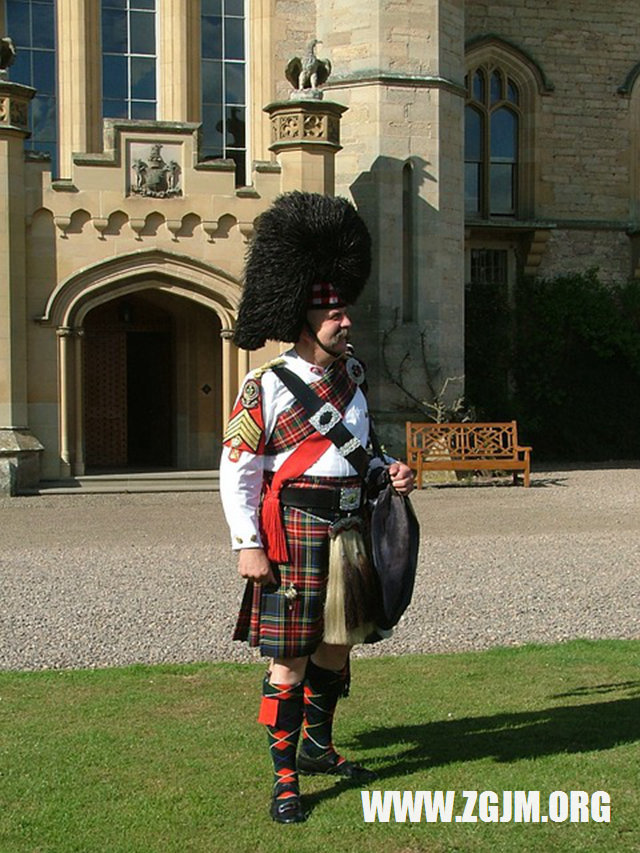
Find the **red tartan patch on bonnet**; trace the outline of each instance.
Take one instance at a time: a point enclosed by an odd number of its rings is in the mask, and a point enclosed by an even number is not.
[[[312,285],[311,295],[308,304],[308,309],[315,309],[337,307],[345,304],[331,283],[325,282],[317,282]]]

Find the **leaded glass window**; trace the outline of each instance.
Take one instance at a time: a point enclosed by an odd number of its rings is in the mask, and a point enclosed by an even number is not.
[[[156,120],[157,104],[156,0],[102,0],[103,105],[104,117]]]
[[[508,284],[508,250],[496,249],[471,249],[471,283],[478,284],[488,284],[506,288]]]
[[[226,158],[236,161],[236,182],[242,186],[246,181],[247,142],[246,137],[246,69],[245,0],[202,0],[201,12],[202,66],[202,132],[201,155],[204,160]]]
[[[467,214],[488,218],[492,216],[516,216],[518,206],[518,176],[520,123],[519,94],[518,85],[499,68],[490,68],[485,66],[470,73],[467,78],[467,104],[465,112],[465,207]]]
[[[10,80],[34,87],[38,91],[29,110],[31,137],[24,143],[28,150],[45,152],[51,156],[53,173],[56,172],[57,125],[56,112],[56,72],[55,49],[56,36],[54,0],[6,0],[6,33],[12,38],[17,50],[16,60],[10,69]]]

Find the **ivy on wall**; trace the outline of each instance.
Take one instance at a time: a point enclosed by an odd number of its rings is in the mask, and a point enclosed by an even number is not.
[[[515,289],[510,305],[506,291],[484,284],[466,287],[466,394],[483,420],[518,420],[521,442],[532,445],[536,458],[585,460],[640,459],[640,282],[634,281],[613,286],[603,284],[594,271],[551,279],[521,279]]]

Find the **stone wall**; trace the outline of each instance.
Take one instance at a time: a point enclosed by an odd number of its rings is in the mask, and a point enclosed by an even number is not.
[[[370,368],[373,406],[383,423],[402,422],[411,400],[388,378],[387,366],[398,379],[401,363],[403,379],[417,397],[429,397],[421,350],[421,333],[427,334],[429,364],[439,378],[463,372],[462,307],[463,296],[462,131],[463,104],[462,79],[463,3],[459,0],[422,0],[409,4],[387,0],[357,5],[341,0],[318,4],[318,30],[335,68],[326,96],[349,106],[342,123],[342,150],[336,158],[336,192],[352,197],[370,227],[374,243],[374,268],[370,283],[354,312],[356,347]],[[403,236],[407,228],[403,206],[403,170],[408,163],[412,170],[411,201],[414,237],[412,246],[414,307],[411,319],[403,318]],[[404,442],[398,429],[385,430],[397,451]]]
[[[578,272],[582,272],[596,267],[599,271],[599,277],[606,282],[621,282],[630,277],[630,242],[625,232],[612,230],[607,231],[568,229],[561,228],[552,232],[537,274],[546,278]]]

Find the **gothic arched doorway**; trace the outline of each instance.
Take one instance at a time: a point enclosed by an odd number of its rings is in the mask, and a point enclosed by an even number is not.
[[[86,355],[87,336],[112,323],[125,325],[128,317],[142,324],[136,331],[164,335],[164,355],[151,356],[150,337],[132,338],[120,358],[127,362],[126,349],[134,352],[139,342],[144,354],[130,357],[139,371],[130,382],[143,382],[160,360],[166,365],[166,336],[170,329],[171,347],[169,374],[170,396],[170,440],[164,439],[163,446],[171,445],[171,466],[181,471],[216,469],[219,459],[224,418],[231,408],[240,379],[249,368],[248,354],[235,348],[231,339],[241,292],[240,284],[224,271],[196,259],[154,249],[114,257],[81,270],[60,283],[49,298],[40,322],[55,327],[57,340],[58,418],[58,467],[62,478],[87,474],[85,451],[94,438],[87,435],[87,421],[92,409],[84,400],[87,386],[83,376],[93,370],[90,344]],[[128,379],[121,379],[126,368],[118,368],[113,356],[105,362],[112,367],[102,374],[103,390],[111,383],[120,388],[119,416],[122,424]],[[97,453],[91,456],[90,469],[112,471],[122,463],[111,456],[107,465],[99,466]],[[139,420],[144,443],[148,443],[151,419],[148,415]],[[129,427],[126,420],[126,452],[120,451],[120,460],[126,457],[125,467],[133,467],[129,453]],[[106,405],[100,417],[107,418]],[[163,467],[154,463],[144,467]],[[141,367],[146,357],[148,367]]]
[[[88,470],[135,468],[171,467],[173,460],[173,426],[172,410],[174,330],[171,314],[142,296],[133,295],[115,299],[96,308],[87,315],[84,326],[84,391],[85,463]]]

